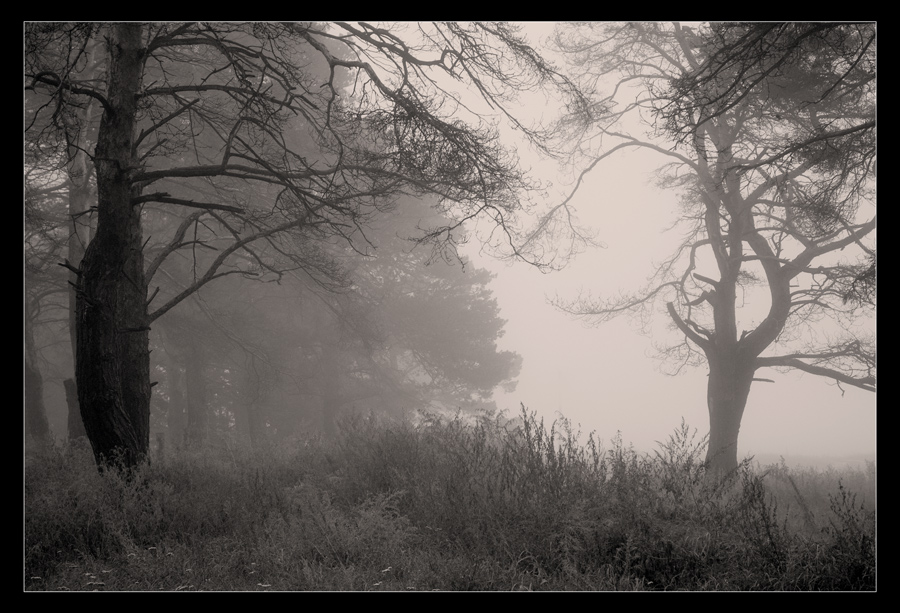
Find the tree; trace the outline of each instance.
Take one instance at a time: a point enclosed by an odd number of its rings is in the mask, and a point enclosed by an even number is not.
[[[54,220],[56,230],[68,239],[63,259],[70,269],[67,289],[69,317],[68,327],[73,369],[76,350],[76,297],[74,289],[77,282],[76,271],[90,237],[92,207],[96,200],[96,183],[88,151],[96,140],[96,114],[99,103],[90,97],[82,103],[60,104],[52,113],[40,112],[44,100],[42,96],[26,90],[24,109],[26,130],[25,156],[26,197],[32,201],[32,207],[52,208],[54,214],[46,220]],[[89,81],[102,76],[99,72],[100,43],[92,36],[92,24],[78,24],[61,31],[53,27],[36,31],[27,39],[26,60],[36,59],[36,47],[41,47],[44,61],[50,64],[71,63],[77,67],[83,79]],[[83,423],[78,408],[74,377],[64,381],[68,411],[68,439],[73,440],[85,435]]]
[[[35,311],[38,307],[35,300],[30,301],[26,292],[24,307],[24,396],[26,427],[26,435],[42,445],[51,441],[52,437],[43,398],[43,379],[39,367],[33,329],[36,316]]]
[[[62,269],[55,265],[66,242],[60,228],[60,204],[57,192],[53,187],[37,184],[32,177],[26,176],[24,210],[24,241],[25,255],[23,304],[24,370],[24,399],[26,434],[39,443],[48,443],[52,441],[52,434],[44,401],[44,376],[41,372],[41,363],[46,363],[41,347],[40,331],[46,331],[45,336],[59,336],[59,322],[66,319],[61,312],[65,310],[59,302],[59,297],[67,293]]]
[[[402,382],[417,389],[421,404],[453,409],[490,406],[493,391],[497,386],[513,387],[521,365],[521,356],[512,352],[497,350],[496,343],[503,334],[504,321],[489,286],[492,276],[488,271],[471,267],[464,259],[461,267],[449,265],[422,249],[411,251],[403,237],[413,235],[418,226],[438,227],[443,223],[425,203],[408,200],[400,203],[398,214],[387,227],[377,228],[380,233],[378,253],[360,266],[360,291],[372,305],[379,326],[385,337],[386,352],[382,355],[390,369],[402,372]]]
[[[151,323],[214,279],[233,274],[277,281],[288,270],[301,270],[322,285],[342,282],[338,265],[320,245],[340,240],[352,246],[365,245],[367,223],[389,211],[397,194],[434,194],[452,222],[418,238],[445,244],[464,221],[485,217],[496,223],[517,257],[527,259],[537,243],[522,241],[517,216],[521,196],[532,188],[485,118],[467,111],[450,87],[459,84],[471,88],[536,143],[539,137],[504,109],[514,93],[545,85],[576,92],[505,24],[436,24],[410,27],[409,44],[388,28],[369,24],[307,24],[116,23],[112,24],[26,24],[26,82],[39,104],[32,126],[50,126],[40,134],[45,139],[64,131],[65,123],[40,121],[40,116],[67,117],[93,100],[102,108],[93,145],[81,141],[96,169],[97,229],[77,270],[76,373],[80,410],[98,465],[115,460],[132,467],[145,457],[149,444],[150,393],[148,335]],[[186,253],[193,263],[191,285],[150,310],[157,293],[147,291],[164,260]],[[144,238],[143,225],[154,210],[183,218],[169,236]],[[93,42],[105,41],[105,58],[97,65],[83,61]]]
[[[234,425],[256,445],[262,433],[283,438],[303,429],[333,434],[341,417],[357,411],[406,418],[416,409],[451,410],[491,407],[494,387],[512,385],[521,360],[517,355],[495,348],[504,323],[489,289],[490,274],[480,270],[432,259],[435,254],[406,240],[420,226],[433,227],[442,222],[426,202],[403,197],[392,216],[372,223],[367,234],[377,248],[364,255],[337,244],[349,284],[339,291],[324,291],[320,286],[288,272],[279,284],[263,284],[233,276],[205,289],[154,325],[153,341],[159,385],[154,387],[157,408],[168,411],[169,430],[176,445],[179,440],[177,418],[181,405],[187,404],[187,419],[198,408],[210,415],[210,426],[220,432]],[[209,386],[208,405],[194,403],[180,391],[190,387],[188,356],[191,348],[205,355],[204,367],[191,371],[217,383]],[[179,271],[172,261],[166,272],[183,286],[190,282],[187,268]]]
[[[719,476],[736,468],[738,432],[749,392],[760,368],[796,369],[870,391],[876,390],[875,340],[865,325],[875,301],[874,200],[875,164],[875,26],[871,24],[762,24],[726,23],[698,26],[630,23],[578,25],[559,29],[556,43],[582,75],[582,86],[596,92],[613,78],[615,92],[592,107],[596,112],[571,115],[561,129],[587,165],[579,180],[614,152],[632,148],[647,148],[669,158],[663,185],[682,191],[681,225],[686,238],[641,292],[609,300],[585,300],[559,305],[570,313],[596,323],[661,302],[683,340],[666,353],[680,365],[708,363],[710,434],[707,459],[712,473]],[[758,323],[748,319],[737,298],[762,287],[769,302],[768,311]],[[643,133],[632,117],[642,121]]]

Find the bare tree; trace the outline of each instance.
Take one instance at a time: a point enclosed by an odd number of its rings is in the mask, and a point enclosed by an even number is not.
[[[518,168],[515,156],[501,146],[490,120],[468,109],[453,88],[459,86],[479,92],[481,99],[538,145],[540,135],[505,110],[515,92],[548,86],[571,96],[578,93],[505,24],[409,24],[402,38],[393,27],[361,23],[313,24],[117,23],[113,24],[26,24],[26,81],[38,104],[30,129],[40,129],[39,139],[59,138],[60,124],[40,118],[66,116],[93,101],[101,107],[95,146],[83,146],[96,170],[98,228],[79,266],[71,265],[78,276],[76,376],[82,415],[98,464],[118,458],[128,467],[140,462],[149,447],[149,397],[148,329],[152,322],[209,282],[231,273],[275,281],[287,270],[302,271],[323,285],[341,282],[340,268],[322,246],[341,240],[359,250],[366,247],[368,221],[389,211],[397,195],[435,195],[453,223],[425,231],[418,240],[448,245],[466,220],[485,218],[495,223],[513,255],[540,264],[536,240],[521,240],[520,201],[533,186]],[[168,257],[190,258],[192,281],[174,294],[148,289]],[[105,60],[88,71],[83,60],[93,41],[105,41]],[[144,237],[145,222],[163,233]]]
[[[96,183],[92,162],[88,153],[96,139],[98,103],[93,97],[78,102],[60,95],[52,112],[37,112],[46,102],[43,96],[27,90],[24,107],[26,125],[25,164],[26,198],[31,200],[32,210],[45,209],[54,213],[43,220],[54,222],[59,233],[66,238],[66,253],[62,256],[69,269],[68,289],[69,333],[73,366],[76,347],[75,325],[77,269],[90,238],[92,211],[96,204]],[[26,61],[39,59],[36,50],[41,49],[40,59],[48,65],[71,65],[86,83],[102,79],[102,44],[94,35],[95,26],[88,24],[74,24],[64,30],[55,26],[37,27],[26,40]],[[74,377],[65,382],[68,410],[68,438],[72,440],[86,435],[76,400]],[[32,65],[38,72],[42,69]]]
[[[598,111],[571,115],[559,129],[584,167],[575,190],[585,175],[616,152],[633,148],[649,149],[666,157],[663,186],[681,190],[683,241],[641,292],[608,300],[587,299],[558,306],[595,324],[662,302],[674,326],[683,334],[683,342],[667,351],[680,364],[709,364],[708,404],[710,419],[709,461],[713,474],[721,475],[736,468],[738,431],[750,389],[760,368],[796,369],[874,392],[876,383],[874,336],[858,323],[873,314],[875,257],[875,29],[873,24],[713,24],[692,28],[675,23],[603,23],[561,27],[555,40],[582,78],[582,87],[598,93],[611,83],[612,93],[586,108]],[[755,287],[765,288],[770,307],[759,324],[743,318],[738,298]]]
[[[24,358],[24,399],[26,436],[41,444],[52,442],[52,437],[44,403],[43,386],[43,377],[40,370],[38,351],[34,333],[35,324],[39,321],[42,308],[50,295],[64,291],[52,287],[48,288],[46,283],[33,283],[31,278],[23,296],[24,302],[23,316]]]
[[[41,173],[30,173],[36,169],[26,162],[24,210],[24,265],[23,320],[24,360],[24,399],[26,435],[38,442],[49,443],[53,439],[44,401],[44,383],[48,360],[43,350],[49,339],[59,338],[66,330],[67,320],[63,298],[67,293],[65,273],[57,264],[65,250],[64,219],[65,204],[56,185],[38,180]]]

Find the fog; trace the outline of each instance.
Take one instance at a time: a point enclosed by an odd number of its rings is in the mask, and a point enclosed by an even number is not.
[[[544,274],[522,263],[505,264],[484,255],[478,245],[470,245],[465,252],[475,264],[497,274],[492,287],[507,323],[499,347],[519,352],[525,358],[517,389],[511,393],[496,392],[497,406],[515,414],[523,404],[549,421],[563,416],[585,433],[594,432],[606,441],[620,431],[623,440],[646,452],[654,449],[684,421],[701,436],[708,432],[709,418],[706,404],[707,366],[687,367],[672,377],[673,364],[662,359],[659,349],[684,340],[661,307],[641,319],[626,314],[596,327],[575,319],[550,304],[551,299],[570,303],[582,296],[601,298],[641,290],[660,262],[672,255],[680,241],[677,228],[672,228],[678,218],[678,193],[656,188],[657,170],[668,161],[664,156],[641,149],[621,151],[606,159],[586,176],[571,202],[581,224],[593,229],[602,247],[584,251],[559,272]],[[837,458],[876,453],[876,394],[848,386],[838,387],[833,380],[793,371],[784,374],[763,368],[755,375],[775,382],[754,382],[741,424],[738,455]],[[524,144],[513,144],[523,162],[556,188],[549,201],[557,203],[571,193],[578,169],[565,172],[534,155]],[[529,22],[522,27],[532,43],[540,47],[546,57],[555,58],[547,43],[555,28],[552,22]],[[744,297],[743,311],[764,317],[769,304],[764,293]],[[545,117],[549,112],[542,100],[531,102],[533,117]],[[708,274],[716,276],[714,263]]]
[[[871,591],[877,589],[876,360],[877,24],[832,22],[26,22],[24,27],[23,156],[23,581],[28,591]]]
[[[349,223],[340,222],[349,210],[336,205],[329,231],[317,236],[315,225],[301,226],[297,216],[284,229],[296,227],[295,237],[283,236],[245,261],[235,257],[215,276],[238,275],[203,288],[195,281],[205,265],[213,275],[222,262],[192,246],[189,259],[185,248],[195,243],[212,251],[237,248],[238,232],[223,222],[198,224],[200,212],[194,214],[193,240],[182,242],[190,222],[166,207],[147,207],[142,222],[147,254],[163,253],[151,268],[160,271],[150,300],[164,317],[153,327],[127,329],[153,333],[148,342],[154,347],[153,370],[163,383],[153,392],[155,405],[150,429],[179,431],[170,416],[183,416],[181,396],[203,416],[209,407],[222,430],[232,429],[243,410],[247,428],[292,433],[308,427],[297,415],[301,406],[322,423],[332,423],[339,408],[408,412],[423,405],[471,409],[479,402],[490,407],[490,389],[497,384],[493,399],[498,408],[515,417],[523,405],[549,422],[563,417],[584,434],[594,432],[604,442],[618,435],[640,451],[651,451],[684,423],[704,437],[710,424],[707,409],[707,364],[683,365],[664,359],[665,350],[685,342],[685,333],[676,329],[664,308],[665,300],[656,300],[636,315],[627,313],[601,324],[573,317],[557,306],[642,292],[652,274],[684,244],[678,215],[684,214],[679,191],[659,188],[659,168],[672,158],[639,146],[603,157],[620,139],[630,145],[647,136],[647,117],[638,125],[636,116],[647,109],[630,105],[647,93],[632,92],[627,78],[622,85],[595,83],[599,92],[616,91],[616,103],[627,108],[614,130],[606,125],[597,134],[572,128],[583,157],[564,170],[536,153],[521,136],[521,126],[552,126],[565,104],[538,87],[502,110],[444,74],[426,82],[448,93],[454,121],[498,129],[503,144],[518,156],[518,165],[544,188],[527,194],[498,226],[489,210],[495,203],[482,204],[489,164],[477,166],[476,179],[460,193],[473,202],[438,211],[437,201],[400,192],[377,194],[382,209],[365,209]],[[822,456],[835,459],[876,452],[876,394],[809,374],[761,369],[755,375],[766,380],[753,383],[740,430],[738,455]],[[67,228],[57,227],[45,237],[38,221],[62,217],[65,199],[36,196],[31,206],[35,231],[25,236],[35,274],[32,309],[39,347],[52,404],[50,418],[58,437],[64,429],[62,379],[72,376],[72,356],[58,356],[68,324],[46,309],[66,310],[66,304],[47,304],[41,319],[39,282],[60,286],[52,291],[61,294],[68,290],[57,266],[37,266],[63,257]],[[563,253],[561,270],[543,272],[523,261],[503,259],[495,241],[515,224],[514,215],[522,211],[522,227],[516,227],[508,237],[526,251],[553,234],[514,234],[537,222],[540,213],[567,201],[580,226],[590,228],[596,244],[569,258],[565,253],[566,229],[554,236]],[[754,284],[748,275],[739,282],[737,330],[754,330],[767,316],[771,301],[765,284]],[[465,280],[442,269],[425,270],[425,263],[452,252],[458,220],[476,218],[480,226],[466,227],[470,240],[458,248],[469,269],[486,269],[495,275],[484,291],[485,276],[473,273]],[[309,177],[318,177],[316,139],[311,137],[316,121],[298,120],[285,133],[298,160],[310,159]],[[813,244],[791,230],[777,234],[777,256],[770,247],[756,256],[739,257],[742,273],[761,269],[758,259],[795,257],[788,252]],[[437,257],[420,251],[411,255],[404,240],[423,228],[442,228]],[[546,43],[555,23],[526,23],[524,30],[542,56],[563,65]],[[430,155],[408,157],[398,145],[397,168],[420,163],[417,177],[436,172]],[[350,72],[330,84],[351,104],[367,109],[352,87]],[[719,272],[707,248],[698,249],[695,272],[715,280]],[[517,356],[496,354],[490,341],[499,327],[498,316],[506,322],[497,350],[518,354],[523,360],[514,391],[505,391],[518,369]],[[279,210],[282,195],[254,187],[255,207]],[[325,206],[335,205],[312,178],[309,185],[288,185]],[[839,332],[809,319],[794,342]],[[319,78],[335,79],[334,67],[321,58],[303,69]],[[681,295],[686,310],[716,293],[697,290],[697,284]],[[59,178],[34,166],[35,176],[46,184],[37,194],[58,190]],[[206,131],[206,147],[215,152],[225,145]],[[763,181],[767,189],[781,192],[786,173],[775,182]],[[501,208],[525,192],[517,182],[513,195],[499,201]],[[401,130],[393,118],[397,142],[419,132]],[[574,187],[582,169],[599,159],[600,163]],[[269,241],[268,230],[238,241]],[[689,317],[684,319],[711,340],[714,335]],[[191,63],[180,66],[184,79],[195,79]],[[203,194],[202,189],[185,180],[184,193]],[[714,347],[697,333],[688,331],[698,346]],[[44,103],[37,92],[32,102],[37,110],[52,108]],[[280,289],[253,284],[252,278],[278,283]],[[616,106],[591,100],[604,115]],[[432,141],[421,141],[416,151],[432,152]],[[747,148],[762,148],[756,137],[775,129],[763,128]],[[798,301],[787,306],[800,310],[816,301]],[[828,230],[815,240],[832,240],[838,234]],[[768,215],[793,229],[789,211],[783,219]],[[232,205],[198,205],[235,212]],[[175,182],[194,176],[188,172],[170,177]],[[596,127],[609,119],[592,117],[588,123]],[[372,136],[389,125],[374,122]],[[725,404],[732,401],[734,387],[727,387]],[[753,240],[736,233],[738,246]],[[729,221],[728,232],[747,227]],[[179,240],[167,243],[179,223]],[[284,301],[290,307],[273,307],[267,301]],[[281,84],[286,96],[296,88],[287,83]],[[194,291],[197,296],[167,312]],[[171,162],[158,152],[160,168]],[[331,109],[331,100],[322,99],[321,109]],[[547,254],[537,247],[531,255],[539,258]],[[321,108],[300,96],[309,109]],[[809,219],[822,214],[810,206]],[[161,193],[161,204],[169,203],[168,193]],[[182,372],[195,383],[181,383]],[[737,350],[727,359],[739,363]],[[355,185],[356,195],[369,193]],[[762,345],[749,347],[758,355]],[[511,127],[511,116],[522,122]],[[848,233],[848,222],[837,216]],[[79,359],[79,365],[99,362]],[[431,216],[438,220],[417,225]],[[245,111],[232,109],[237,118]],[[834,249],[838,239],[825,246]]]
[[[654,346],[679,340],[679,333],[669,329],[670,319],[661,308],[654,312],[644,335],[641,322],[627,315],[593,328],[548,304],[550,299],[575,300],[581,291],[598,297],[641,288],[653,271],[653,265],[671,253],[678,243],[677,230],[668,231],[678,212],[675,194],[662,191],[653,185],[654,171],[662,160],[651,153],[631,153],[617,155],[593,171],[574,201],[581,222],[593,228],[605,248],[591,249],[579,255],[562,271],[544,274],[523,263],[505,264],[484,255],[473,245],[467,250],[474,263],[497,274],[492,286],[506,324],[500,347],[518,352],[525,358],[517,389],[512,393],[496,392],[497,406],[515,414],[522,403],[549,421],[564,416],[585,433],[594,431],[605,441],[620,432],[624,441],[643,451],[651,451],[684,421],[701,436],[709,430],[706,403],[707,367],[686,368],[679,375],[669,376]],[[845,385],[843,391],[830,380],[797,372],[783,374],[764,368],[756,374],[776,382],[754,382],[744,415],[739,440],[739,457],[760,454],[790,456],[825,456],[836,459],[857,454],[876,453],[876,394]]]

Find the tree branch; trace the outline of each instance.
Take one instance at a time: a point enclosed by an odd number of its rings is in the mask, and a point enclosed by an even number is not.
[[[834,379],[839,382],[872,392],[876,392],[876,377],[872,376],[858,377],[854,377],[845,373],[833,369],[807,363],[798,358],[786,357],[757,357],[756,362],[757,368],[770,367],[789,367],[822,377]]]
[[[702,337],[691,329],[683,319],[681,318],[672,302],[667,302],[667,308],[668,312],[673,321],[676,325],[685,335],[702,349],[705,351],[712,347],[710,341]]]
[[[207,210],[217,210],[240,214],[245,213],[244,209],[228,205],[198,202],[191,200],[171,197],[168,193],[160,192],[142,195],[132,199],[132,205],[136,205],[148,202],[157,202]]]

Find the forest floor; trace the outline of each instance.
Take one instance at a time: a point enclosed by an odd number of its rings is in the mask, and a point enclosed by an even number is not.
[[[591,436],[585,440],[563,422],[548,427],[525,411],[516,429],[502,419],[427,419],[416,425],[360,419],[346,424],[337,440],[310,439],[252,449],[224,436],[206,445],[157,457],[127,478],[114,470],[98,471],[85,446],[28,450],[24,462],[24,589],[28,591],[100,590],[115,591],[294,591],[713,590],[875,590],[876,463],[857,469],[793,469],[782,463],[762,466],[746,460],[731,478],[714,483],[703,470],[704,443],[682,426],[653,455],[639,454],[616,438],[605,446]]]

